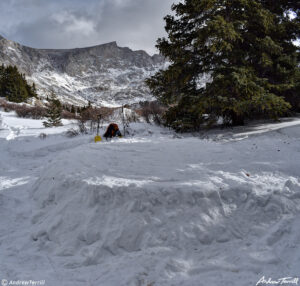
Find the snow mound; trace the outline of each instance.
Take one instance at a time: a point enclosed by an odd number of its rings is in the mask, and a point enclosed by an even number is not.
[[[1,255],[0,264],[1,279],[28,279],[46,280],[46,285],[83,286],[157,286],[216,286],[223,285],[238,286],[255,285],[263,276],[267,278],[295,277],[299,276],[300,202],[300,182],[299,178],[300,158],[300,122],[298,118],[277,123],[222,130],[213,130],[207,133],[178,135],[167,129],[144,123],[132,123],[125,138],[110,140],[95,144],[91,135],[68,138],[62,134],[72,124],[51,130],[42,127],[42,121],[16,118],[15,114],[0,112],[3,122],[0,132],[1,159],[0,164],[0,251]],[[43,141],[37,136],[43,131],[48,135]],[[12,134],[16,135],[15,140],[6,140]],[[17,135],[17,125],[20,131]]]
[[[31,236],[38,248],[63,259],[62,267],[69,270],[87,267],[97,267],[98,279],[94,285],[120,285],[146,285],[153,282],[158,285],[221,285],[249,285],[250,280],[254,284],[264,275],[273,275],[281,269],[283,277],[298,275],[299,258],[296,254],[299,250],[298,241],[300,234],[298,223],[300,216],[300,179],[291,172],[277,172],[279,155],[277,148],[273,152],[273,166],[263,162],[265,151],[270,144],[282,144],[282,134],[274,133],[270,139],[270,135],[255,139],[258,146],[264,150],[255,154],[255,159],[251,159],[249,141],[236,142],[228,144],[205,141],[193,138],[183,139],[164,138],[155,143],[142,141],[126,144],[127,139],[99,145],[92,144],[78,147],[58,158],[46,168],[32,188],[32,196],[40,207],[32,218]],[[292,139],[289,135],[291,142],[299,137],[295,131]],[[206,146],[206,151],[198,153],[190,150],[200,150]],[[243,161],[246,155],[248,159],[247,169]],[[235,162],[228,160],[234,153]],[[198,283],[205,280],[205,284]]]
[[[78,253],[82,260],[77,263],[86,265],[99,263],[101,257],[106,255],[145,250],[150,248],[165,247],[177,249],[189,249],[201,248],[214,242],[223,243],[236,239],[242,239],[250,233],[263,233],[266,226],[270,226],[285,215],[294,214],[299,211],[300,195],[300,181],[287,180],[281,190],[270,190],[264,194],[260,194],[254,191],[251,185],[245,187],[242,182],[234,188],[220,191],[218,187],[214,185],[198,188],[191,186],[179,186],[175,184],[159,184],[154,181],[130,180],[125,178],[105,177],[83,181],[72,178],[64,178],[55,173],[55,177],[49,176],[41,178],[42,182],[38,182],[35,191],[35,198],[39,201],[42,211],[32,221],[37,224],[34,239],[46,244],[52,245],[58,255],[74,255]]]

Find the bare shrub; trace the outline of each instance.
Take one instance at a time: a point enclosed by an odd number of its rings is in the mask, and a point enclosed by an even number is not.
[[[16,105],[15,104],[14,109],[18,117],[27,118],[40,119],[46,116],[46,109],[42,107],[38,106],[34,106],[32,107],[24,105]]]
[[[92,132],[92,133],[96,131],[99,120],[99,124],[101,127],[106,119],[107,121],[112,114],[114,109],[105,107],[96,108],[92,107],[88,107],[88,108],[82,111],[78,119],[78,125],[81,133],[87,133],[88,131]]]
[[[23,105],[12,103],[10,103],[3,99],[0,99],[0,106],[5,112],[14,111],[15,111],[18,117],[28,118],[39,119],[43,118],[45,116],[46,112],[45,108],[39,105],[34,106],[30,106],[23,104]]]
[[[18,117],[20,117],[24,118],[28,117],[28,113],[29,111],[27,107],[25,106],[27,105],[19,105],[21,106],[17,106],[15,109],[15,111]]]
[[[61,114],[62,118],[67,119],[76,119],[77,117],[75,114],[68,111],[67,110],[63,110]]]
[[[115,108],[103,107],[99,107],[101,108],[97,108],[98,115],[99,114],[101,114],[101,118],[104,120],[107,120],[107,122],[112,115],[115,110]]]
[[[135,111],[140,115],[140,116],[144,118],[147,123],[151,123],[152,121],[156,124],[161,125],[162,123],[162,115],[164,114],[165,110],[165,108],[156,101],[150,102],[146,102],[148,101],[141,103],[141,108]]]
[[[80,117],[77,121],[77,123],[78,131],[82,134],[87,134],[88,132],[86,125],[85,126],[86,121],[81,118]]]
[[[4,109],[3,110],[6,112],[9,112],[13,110],[16,110],[14,109],[18,106],[17,104],[9,103],[5,100],[4,99],[0,99],[0,107]]]
[[[35,107],[31,107],[31,118],[36,119],[40,119],[45,117],[46,113],[46,109],[44,107],[38,106],[33,106]]]
[[[133,111],[132,113],[131,111],[131,114],[126,116],[126,120],[130,123],[133,122],[137,122],[139,121],[139,117],[137,113],[135,112],[137,111]]]
[[[94,108],[90,107],[81,112],[78,121],[79,128],[81,131],[81,133],[85,133],[87,132],[86,123],[89,123],[89,128],[90,132],[93,132],[95,128],[95,125],[97,121],[97,116],[96,111]]]
[[[80,131],[73,128],[70,129],[66,131],[68,132],[65,133],[67,137],[71,137],[70,138],[78,136],[80,133]]]
[[[0,98],[0,108],[3,108],[3,110],[6,104],[6,101],[4,99]]]

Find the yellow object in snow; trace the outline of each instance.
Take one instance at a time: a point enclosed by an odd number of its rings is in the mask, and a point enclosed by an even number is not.
[[[99,142],[103,141],[102,140],[101,136],[97,135],[97,137],[96,135],[94,139],[95,143]]]

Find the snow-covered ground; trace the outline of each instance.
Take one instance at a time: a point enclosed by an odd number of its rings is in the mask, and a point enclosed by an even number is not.
[[[42,134],[42,133],[47,134],[59,134],[71,128],[76,124],[70,120],[62,119],[63,126],[55,128],[45,128],[43,125],[43,120],[37,120],[26,118],[21,118],[17,117],[14,111],[6,112],[0,111],[0,138],[4,138],[7,140],[12,140],[18,137],[29,136],[38,136]]]
[[[300,277],[300,119],[292,119],[277,123],[211,132],[204,134],[179,136],[166,129],[139,123],[130,125],[135,136],[94,144],[92,136],[65,137],[62,132],[69,128],[48,129],[42,128],[41,121],[18,119],[11,114],[2,113],[2,124],[0,131],[0,279],[15,280],[45,280],[47,286],[87,286],[132,286],[182,286],[256,285],[263,276],[274,280],[285,277]],[[50,135],[43,139],[38,136],[42,132]]]

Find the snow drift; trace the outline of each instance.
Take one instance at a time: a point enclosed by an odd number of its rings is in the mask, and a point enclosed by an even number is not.
[[[1,279],[14,280],[20,279],[45,280],[47,285],[80,286],[144,286],[169,285],[184,286],[255,285],[263,276],[267,278],[295,277],[299,276],[300,202],[300,186],[299,173],[300,151],[299,147],[300,131],[299,119],[274,124],[253,126],[203,134],[180,136],[168,130],[141,123],[131,125],[131,133],[135,136],[94,144],[91,136],[79,136],[71,139],[55,133],[65,131],[68,125],[53,130],[41,128],[41,121],[16,119],[12,113],[2,113],[3,121],[0,137],[1,156],[0,165],[0,267]],[[37,138],[41,131],[47,133],[46,139]],[[17,126],[20,133],[10,128]]]
[[[98,268],[99,278],[93,285],[147,285],[152,282],[156,285],[221,285],[248,285],[251,280],[254,286],[262,275],[277,275],[296,277],[299,264],[299,247],[297,242],[300,237],[299,223],[300,183],[292,162],[283,161],[282,146],[284,136],[292,145],[299,136],[299,127],[296,132],[289,130],[271,134],[272,140],[266,135],[248,140],[228,143],[214,142],[192,138],[172,139],[170,134],[157,139],[145,138],[126,144],[130,139],[95,145],[80,146],[57,158],[44,170],[32,189],[32,194],[40,209],[33,215],[31,236],[39,249],[63,258],[63,268],[68,269],[80,269],[93,266]],[[295,164],[299,163],[299,152],[293,154]],[[111,266],[108,271],[101,269],[109,260]],[[266,161],[272,157],[272,164]],[[141,268],[139,275],[136,268]]]

